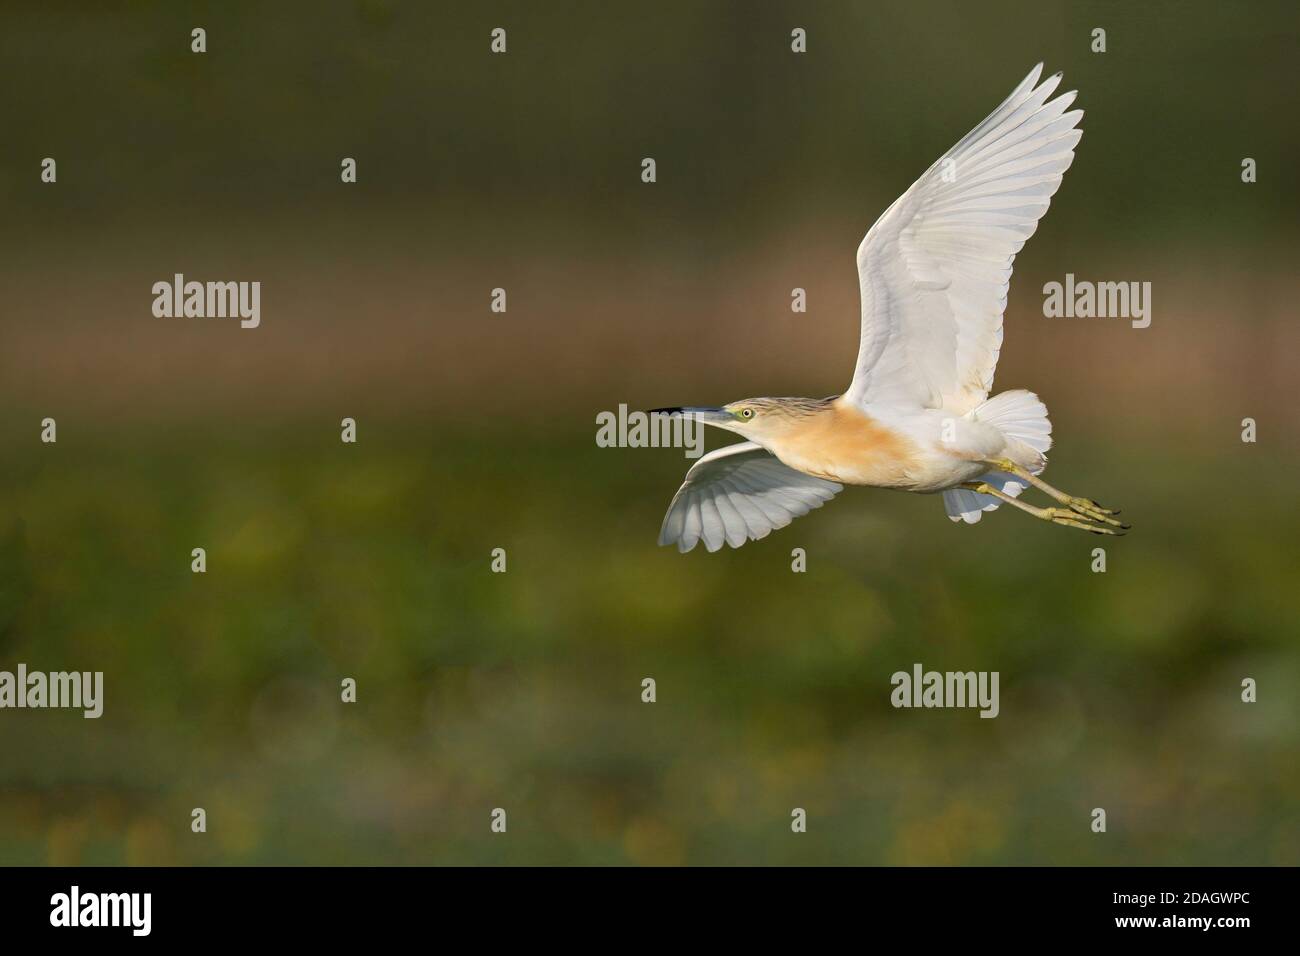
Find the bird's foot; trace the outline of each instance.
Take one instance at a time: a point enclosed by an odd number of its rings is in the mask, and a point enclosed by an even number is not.
[[[1064,495],[1060,500],[1073,512],[1092,521],[1127,530],[1131,527],[1115,518],[1120,512],[1116,510],[1107,509],[1090,499],[1076,496]]]
[[[1123,536],[1129,527],[1111,518],[1091,515],[1072,506],[1068,508],[1043,508],[1040,516],[1054,523],[1087,531],[1096,534]]]
[[[1131,527],[1113,516],[1120,514],[1119,510],[1108,509],[1091,499],[1084,497],[1070,495],[1050,485],[1035,475],[1008,459],[997,459],[989,462],[1000,470],[1011,473],[1040,490],[1062,505],[1076,516],[1097,524],[1105,525],[1127,531]],[[1046,509],[1055,512],[1062,512],[1066,509]]]

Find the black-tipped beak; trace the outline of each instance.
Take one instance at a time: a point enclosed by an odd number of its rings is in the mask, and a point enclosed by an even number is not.
[[[734,418],[730,413],[721,408],[715,407],[669,407],[649,410],[648,414],[656,414],[679,415],[702,423],[714,425],[724,425],[734,423]]]

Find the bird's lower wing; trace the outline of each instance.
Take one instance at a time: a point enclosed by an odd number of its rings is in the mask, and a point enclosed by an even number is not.
[[[837,483],[810,476],[788,467],[756,443],[743,442],[710,452],[692,466],[665,515],[659,538],[659,545],[676,544],[680,552],[688,552],[702,539],[708,551],[717,551],[725,543],[736,549],[749,540],[758,540],[832,498],[843,487]]]

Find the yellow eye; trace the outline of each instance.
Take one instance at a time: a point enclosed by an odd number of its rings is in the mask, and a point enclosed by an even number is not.
[[[741,416],[746,419],[752,418],[754,413],[751,408],[744,408],[741,412]]]

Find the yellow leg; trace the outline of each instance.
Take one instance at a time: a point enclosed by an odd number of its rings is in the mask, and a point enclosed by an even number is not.
[[[1041,519],[1065,526],[1077,528],[1097,534],[1105,534],[1123,536],[1124,531],[1101,524],[1088,523],[1087,517],[1072,509],[1064,508],[1041,508],[1022,501],[985,482],[972,482],[963,482],[960,487],[976,492],[989,495]]]
[[[1055,488],[1010,460],[1004,459],[996,459],[989,463],[999,470],[1012,474],[1039,489],[1074,512],[1092,521],[1099,522],[1127,530],[1130,526],[1122,523],[1112,516],[1119,514],[1118,510],[1106,509],[1091,499],[1070,495]]]

